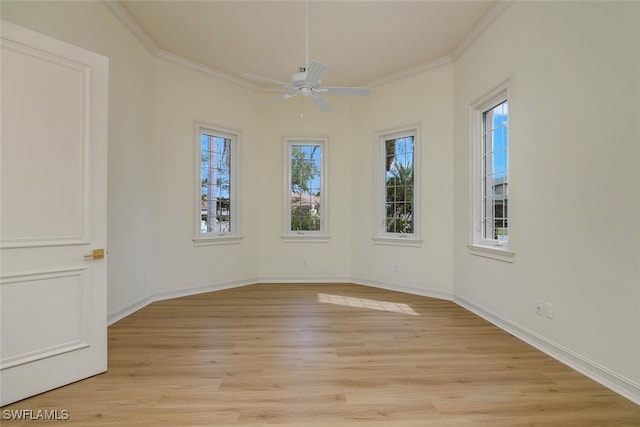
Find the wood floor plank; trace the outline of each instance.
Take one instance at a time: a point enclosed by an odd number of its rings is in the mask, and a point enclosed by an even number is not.
[[[109,372],[6,406],[3,410],[68,410],[70,417],[63,425],[156,426],[405,427],[436,426],[640,426],[640,407],[576,372],[453,303],[444,301],[350,284],[260,284],[154,303],[109,327]],[[34,425],[43,421],[3,421],[3,425]]]

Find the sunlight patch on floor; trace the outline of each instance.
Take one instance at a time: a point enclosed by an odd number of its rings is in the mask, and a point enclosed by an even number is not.
[[[415,311],[407,304],[391,302],[352,297],[321,293],[318,293],[318,301],[322,303],[328,303],[338,305],[362,308],[406,314],[418,316],[419,314]]]

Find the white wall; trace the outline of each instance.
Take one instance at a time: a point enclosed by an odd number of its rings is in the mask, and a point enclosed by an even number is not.
[[[211,76],[160,60],[156,66],[155,126],[153,171],[154,195],[154,284],[157,293],[170,296],[191,292],[199,288],[208,289],[262,281],[348,280],[350,276],[349,247],[349,199],[350,119],[348,102],[343,99],[330,99],[336,110],[330,113],[322,113],[305,100],[304,119],[300,119],[300,105],[298,97],[273,105],[265,105],[262,101],[274,94],[259,94],[216,79]],[[242,230],[245,239],[239,244],[194,247],[193,242],[193,182],[194,176],[193,119],[241,131],[240,169]],[[328,137],[329,171],[329,224],[331,240],[324,243],[284,243],[281,238],[283,230],[284,186],[284,136],[311,136]],[[307,258],[307,266],[302,265],[302,257]]]
[[[203,287],[213,288],[250,282],[256,277],[257,241],[258,225],[254,213],[259,206],[255,196],[260,178],[256,171],[260,162],[259,156],[261,120],[257,113],[258,95],[249,90],[217,79],[207,74],[158,59],[155,68],[155,100],[152,108],[155,116],[153,162],[153,276],[155,292],[170,296],[185,290]],[[240,132],[240,172],[239,177],[241,206],[240,210],[243,240],[237,244],[194,246],[194,155],[194,120]]]
[[[108,214],[108,313],[111,315],[152,294],[151,281],[145,281],[145,272],[151,271],[153,201],[152,174],[153,133],[154,129],[153,112],[154,87],[152,78],[155,62],[149,53],[113,15],[104,5],[98,2],[24,2],[2,1],[0,5],[2,18],[33,30],[109,57]]]
[[[454,291],[457,297],[548,343],[625,382],[640,385],[640,170],[638,161],[640,154],[640,2],[516,2],[455,62],[455,222]],[[512,94],[509,105],[511,140],[512,237],[516,260],[512,264],[470,255],[467,246],[469,239],[469,147],[468,108],[471,103],[508,77],[512,78]],[[536,315],[534,305],[537,299],[554,304],[554,319]]]
[[[256,149],[260,160],[252,179],[258,183],[258,191],[254,194],[259,204],[252,216],[258,227],[258,276],[261,281],[348,281],[351,275],[350,250],[351,187],[350,172],[351,151],[350,104],[348,98],[327,96],[327,100],[335,109],[329,113],[322,112],[307,99],[302,100],[304,117],[300,118],[301,105],[300,98],[292,98],[273,105],[259,104],[260,112],[265,118]],[[329,212],[328,225],[330,240],[326,242],[283,242],[284,188],[284,137],[308,137],[328,137],[326,149],[328,156],[327,204]],[[269,98],[274,94],[264,94],[261,99]],[[303,257],[308,260],[305,267],[302,262]]]
[[[354,281],[405,290],[421,294],[450,298],[453,290],[452,254],[453,214],[453,65],[449,64],[374,88],[371,99],[354,101],[351,174],[352,188],[351,259]],[[372,240],[373,232],[374,192],[374,157],[375,133],[387,130],[420,123],[422,136],[422,218],[422,247],[403,247],[374,244]],[[399,268],[394,272],[394,264]]]
[[[640,113],[640,3],[516,2],[454,63],[376,87],[370,100],[330,99],[337,111],[322,115],[307,105],[304,120],[298,119],[299,105],[294,99],[267,108],[260,102],[265,96],[152,57],[101,2],[1,2],[2,18],[110,57],[109,180],[109,314],[119,314],[156,293],[166,296],[254,281],[307,280],[347,280],[448,298],[453,297],[598,367],[637,388],[640,381],[640,132],[637,123]],[[516,261],[511,264],[469,255],[468,104],[510,75],[512,80],[511,112],[513,172],[513,233]],[[192,245],[193,189],[193,119],[241,131],[243,225],[245,238],[239,245],[196,247]],[[383,246],[372,243],[374,132],[421,122],[423,150],[423,245],[419,248]],[[283,198],[283,136],[329,136],[330,243],[285,243],[281,242]],[[554,319],[537,316],[533,308],[536,298],[555,304]],[[309,266],[302,266],[301,257],[309,258]],[[391,271],[396,262],[400,272]]]

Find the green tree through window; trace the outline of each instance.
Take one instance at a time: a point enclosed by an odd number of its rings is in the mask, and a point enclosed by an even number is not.
[[[323,208],[320,203],[321,189],[321,162],[322,150],[320,145],[310,144],[306,145],[290,145],[290,199],[291,219],[290,226],[292,231],[319,231],[321,226],[320,215]]]
[[[414,232],[414,169],[413,165],[414,151],[414,136],[409,136],[400,138],[385,140],[385,164],[386,168],[385,181],[385,191],[386,195],[385,208],[386,212],[385,219],[385,232],[390,233],[410,234]]]
[[[285,195],[285,213],[284,232],[286,237],[305,238],[315,239],[328,237],[326,229],[326,176],[325,172],[326,140],[322,138],[285,138],[285,161],[287,165]]]

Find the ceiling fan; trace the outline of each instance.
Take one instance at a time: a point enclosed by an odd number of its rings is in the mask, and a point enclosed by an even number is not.
[[[314,60],[309,64],[308,44],[309,46],[309,5],[307,0],[306,4],[305,49],[305,66],[299,68],[298,72],[293,74],[290,83],[285,82],[247,73],[242,76],[253,80],[274,84],[290,90],[289,92],[266,100],[267,103],[274,103],[278,101],[296,96],[307,97],[318,107],[323,111],[331,111],[333,107],[319,94],[341,95],[370,96],[370,89],[366,87],[346,87],[322,86],[321,81],[322,76],[328,70],[328,65],[319,62]]]

